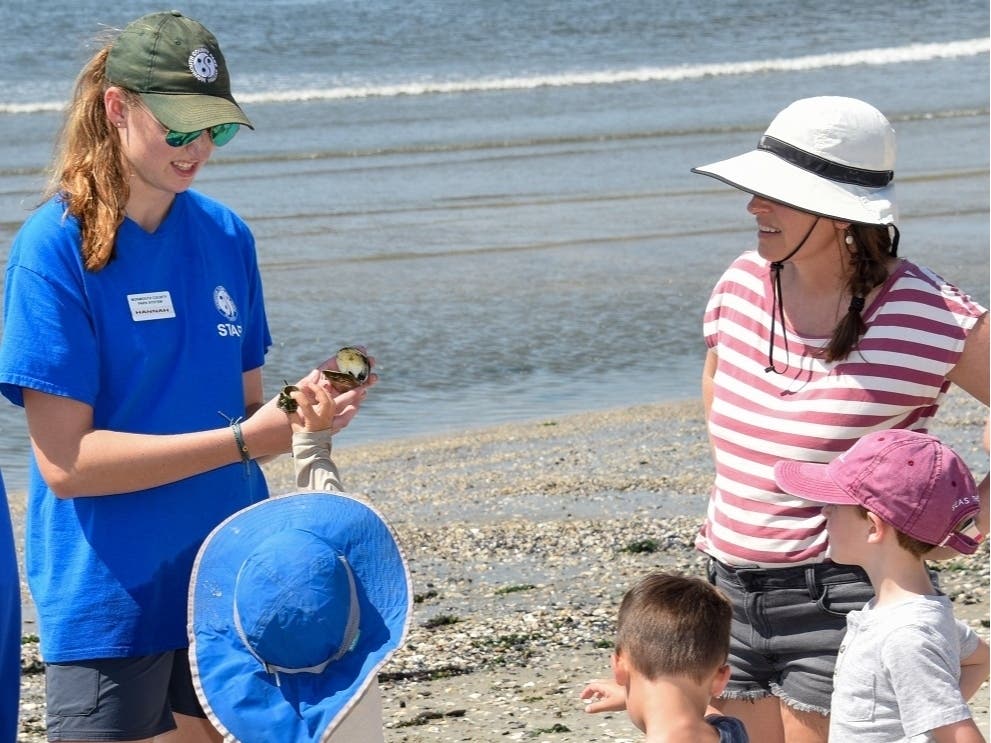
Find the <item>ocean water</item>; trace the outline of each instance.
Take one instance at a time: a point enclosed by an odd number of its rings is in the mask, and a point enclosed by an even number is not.
[[[751,149],[774,114],[797,97],[829,94],[863,97],[889,115],[899,135],[898,183],[903,255],[926,264],[988,303],[989,10],[986,2],[833,3],[658,0],[599,1],[309,0],[192,0],[177,7],[215,31],[231,69],[234,91],[256,126],[217,151],[195,186],[233,206],[255,230],[274,342],[265,367],[266,386],[271,395],[346,343],[365,343],[377,358],[381,379],[359,416],[340,437],[341,446],[638,403],[697,397],[702,357],[701,315],[709,290],[727,262],[754,243],[744,194],[690,173],[690,167]],[[105,30],[162,7],[140,2],[6,0],[0,45],[0,260],[42,190],[60,115],[76,74]],[[24,488],[28,447],[22,410],[0,402],[0,467],[11,491]]]

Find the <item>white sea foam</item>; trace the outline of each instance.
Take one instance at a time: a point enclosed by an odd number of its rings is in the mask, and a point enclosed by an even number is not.
[[[408,81],[386,85],[342,86],[262,91],[237,93],[238,100],[244,103],[255,104],[466,93],[560,87],[607,85],[643,82],[674,82],[711,77],[740,76],[774,72],[804,71],[832,67],[899,64],[971,56],[988,53],[991,48],[991,38],[974,39],[830,53],[788,58],[721,63],[562,73],[554,74],[441,81]],[[0,103],[0,114],[25,114],[58,111],[64,107],[64,102],[31,102],[25,103]]]
[[[482,78],[457,81],[414,81],[391,85],[337,87],[322,89],[305,89],[239,94],[238,98],[246,103],[256,103],[427,95],[577,86],[604,85],[643,82],[673,82],[710,77],[807,70],[824,68],[907,63],[977,55],[991,51],[991,38],[966,40],[803,56],[794,58],[662,67],[646,67],[624,70],[611,70],[497,78]]]
[[[0,103],[0,114],[29,114],[60,111],[66,106],[64,101],[56,102],[7,103]]]

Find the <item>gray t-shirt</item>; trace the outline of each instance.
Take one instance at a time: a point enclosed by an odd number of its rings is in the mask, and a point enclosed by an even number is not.
[[[831,706],[829,740],[865,743],[923,743],[934,740],[930,731],[971,717],[970,710],[960,691],[960,661],[977,649],[978,637],[969,627],[954,618],[950,601],[944,596],[920,596],[877,609],[873,600],[861,610],[848,613],[846,634],[837,658]]]

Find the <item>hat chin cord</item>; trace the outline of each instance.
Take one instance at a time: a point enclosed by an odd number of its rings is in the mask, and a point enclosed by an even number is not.
[[[780,275],[785,263],[793,257],[805,244],[818,223],[820,217],[816,216],[815,220],[805,235],[795,248],[781,260],[773,261],[770,265],[771,272],[772,294],[771,326],[769,339],[768,366],[764,369],[765,373],[773,372],[781,375],[785,369],[777,370],[774,361],[774,342],[776,326],[776,314],[780,319],[782,333],[786,355],[786,369],[790,358],[783,308],[783,299]]]

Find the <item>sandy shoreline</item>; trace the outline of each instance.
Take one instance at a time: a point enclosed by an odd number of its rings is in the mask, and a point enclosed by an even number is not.
[[[388,743],[527,740],[571,741],[640,739],[624,715],[586,715],[577,694],[588,679],[606,674],[616,606],[624,590],[641,575],[659,566],[699,574],[702,562],[690,542],[704,509],[711,473],[699,402],[644,406],[505,425],[457,434],[349,448],[344,433],[336,455],[348,489],[370,497],[396,528],[410,563],[416,600],[410,640],[385,668],[382,677]],[[988,544],[977,555],[942,565],[943,588],[953,598],[957,613],[988,637]],[[958,449],[981,474],[988,460],[979,447],[986,411],[959,395],[951,395],[934,431]],[[20,741],[43,741],[43,675],[37,672],[36,643],[26,643]],[[282,459],[265,467],[273,492],[292,490],[290,461]],[[988,686],[971,702],[976,718],[988,737]],[[16,529],[22,528],[23,498],[12,501]],[[24,632],[33,632],[28,610]]]

